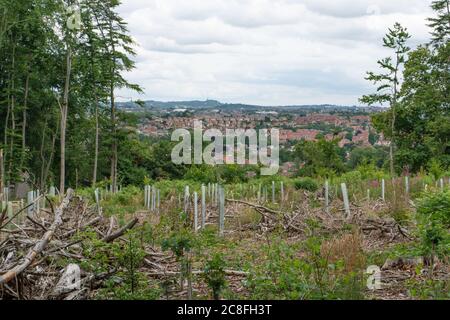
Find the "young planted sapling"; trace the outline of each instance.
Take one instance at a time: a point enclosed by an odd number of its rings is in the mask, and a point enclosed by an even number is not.
[[[216,253],[211,259],[207,261],[204,270],[203,277],[205,281],[208,286],[212,291],[213,296],[214,300],[220,300],[220,295],[222,291],[226,285],[225,272],[225,262],[222,254]]]

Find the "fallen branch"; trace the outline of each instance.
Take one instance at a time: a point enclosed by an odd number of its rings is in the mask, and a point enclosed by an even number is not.
[[[34,224],[38,226],[46,232],[47,230],[42,224],[36,221],[32,218],[28,216],[26,218]]]
[[[279,214],[283,214],[282,212],[273,210],[269,208],[259,205],[250,203],[245,201],[232,199],[226,199],[227,202],[231,202],[243,204],[254,208],[258,210],[262,210],[276,215]]]
[[[55,232],[62,223],[62,216],[70,201],[73,195],[73,190],[69,189],[66,196],[63,200],[60,206],[56,209],[54,221],[42,238],[35,245],[28,253],[25,257],[22,262],[12,269],[6,272],[4,275],[0,276],[0,286],[7,283],[16,277],[21,273],[28,267],[29,267],[34,260],[46,247],[51,240]]]
[[[146,272],[147,275],[152,276],[177,276],[181,274],[181,272],[177,271],[164,271],[158,272],[152,271],[154,272]],[[229,276],[240,276],[244,277],[249,275],[250,273],[249,272],[233,270],[224,270],[224,273]],[[204,274],[204,271],[200,270],[196,270],[192,271],[192,275],[197,275]]]
[[[126,231],[133,228],[137,223],[138,222],[138,218],[135,218],[132,220],[126,225],[115,232],[110,234],[110,235],[105,236],[102,240],[107,243],[111,242],[125,234]]]
[[[94,225],[102,220],[102,216],[98,216],[93,219],[79,228],[80,229],[74,229],[67,232],[61,237],[66,238],[67,238],[71,236],[80,231],[82,231],[88,227]]]

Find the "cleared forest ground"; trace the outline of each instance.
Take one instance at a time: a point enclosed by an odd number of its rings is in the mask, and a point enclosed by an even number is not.
[[[296,189],[288,185],[283,190],[283,201],[277,190],[275,203],[258,200],[251,186],[228,186],[224,207],[224,234],[219,234],[220,201],[216,202],[207,197],[204,228],[199,221],[195,231],[195,205],[190,197],[188,208],[177,191],[165,191],[157,210],[143,208],[143,192],[136,188],[126,188],[117,194],[106,194],[98,207],[90,190],[81,190],[77,194],[70,192],[58,206],[57,198],[48,198],[48,209],[42,209],[32,217],[21,219],[19,224],[13,219],[2,219],[0,250],[0,279],[3,299],[213,299],[400,299],[448,299],[450,277],[448,256],[439,255],[437,250],[430,255],[423,254],[423,243],[418,232],[420,226],[416,216],[416,201],[405,197],[399,190],[396,207],[391,203],[378,198],[370,200],[355,195],[350,203],[351,216],[346,215],[345,206],[338,195],[332,195],[328,210],[324,209],[323,190],[312,192]],[[379,287],[368,289],[369,266],[379,266]],[[80,278],[74,278],[72,273],[74,266],[81,271]],[[428,193],[446,194],[437,189]],[[201,202],[198,198],[197,215],[200,211]]]

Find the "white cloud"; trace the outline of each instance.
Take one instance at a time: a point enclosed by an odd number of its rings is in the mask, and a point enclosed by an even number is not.
[[[140,99],[158,99],[165,100],[214,98],[226,102],[239,102],[270,105],[316,103],[356,104],[359,97],[373,89],[363,79],[366,71],[376,67],[376,61],[388,53],[381,46],[381,40],[387,29],[397,21],[408,27],[413,36],[412,45],[427,41],[429,36],[426,19],[431,13],[426,0],[363,0],[359,1],[341,0],[176,0],[124,0],[120,10],[128,24],[132,34],[139,44],[136,69],[127,75],[128,79],[144,87],[146,93]],[[121,96],[137,98],[136,94],[125,91],[120,92]]]
[[[415,14],[428,11],[430,3],[423,0],[341,0],[337,0],[333,1],[329,0],[292,0],[289,2],[296,3],[300,2],[305,4],[307,8],[319,14],[345,18],[351,18],[364,16],[368,14],[395,14],[400,13]]]

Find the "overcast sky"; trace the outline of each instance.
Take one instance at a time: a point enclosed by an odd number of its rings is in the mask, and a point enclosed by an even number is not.
[[[432,14],[429,8],[430,0],[218,0],[123,0],[120,12],[128,23],[132,35],[138,43],[137,68],[125,77],[145,88],[145,95],[138,95],[122,89],[119,93],[121,100],[138,99],[171,101],[175,100],[216,99],[225,102],[237,102],[266,105],[310,104],[357,104],[360,96],[373,90],[372,86],[364,80],[365,72],[376,68],[376,60],[389,54],[381,47],[381,40],[387,29],[397,21],[407,27],[412,35],[411,47],[429,40],[426,18]]]

